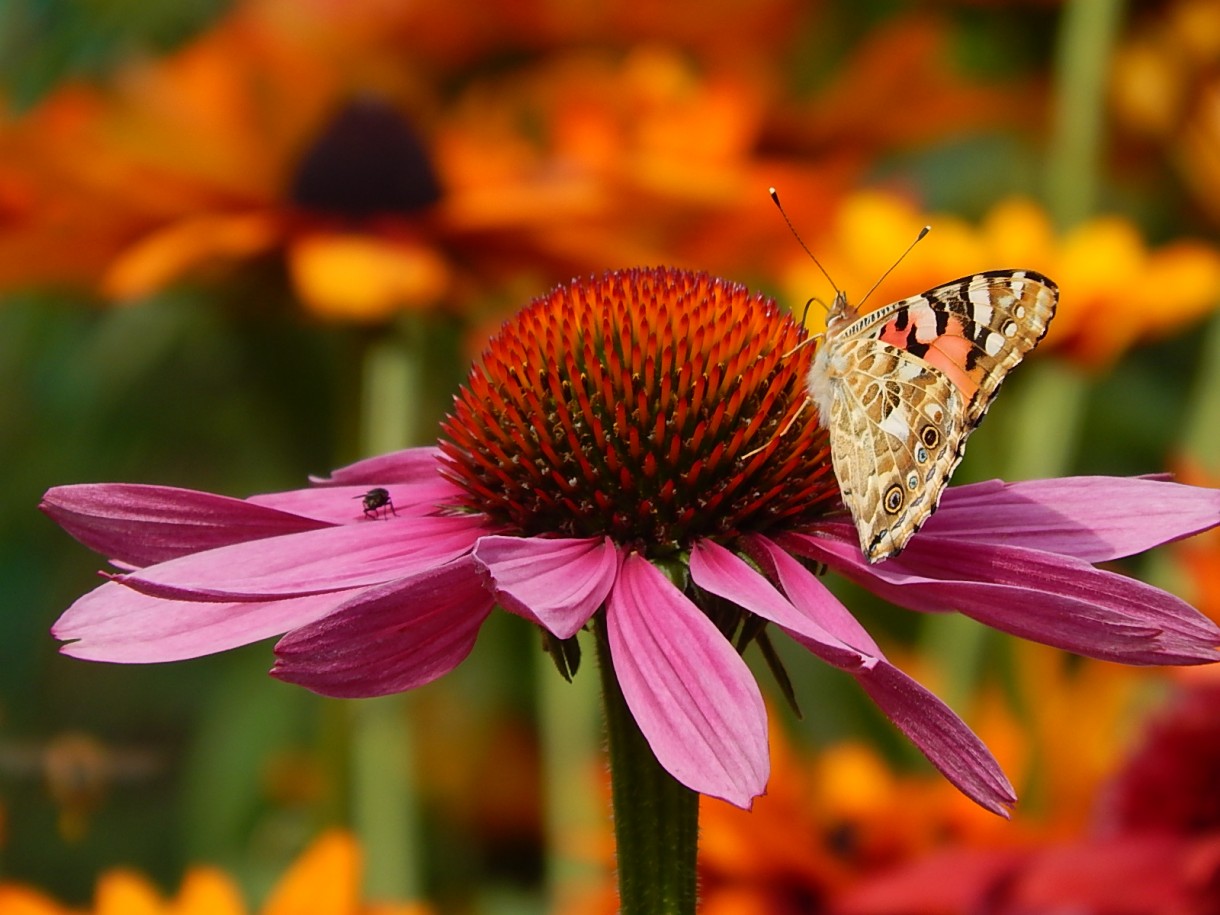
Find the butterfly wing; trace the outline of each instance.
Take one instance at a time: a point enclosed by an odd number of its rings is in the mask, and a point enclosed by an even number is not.
[[[875,337],[918,357],[946,374],[965,398],[967,425],[972,429],[981,420],[1005,376],[1044,337],[1058,301],[1058,287],[1052,280],[1034,271],[988,271],[962,278],[868,313],[844,331],[844,336]]]
[[[941,493],[960,457],[960,445],[965,433],[963,397],[946,375],[904,351],[874,338],[859,338],[843,341],[843,354],[853,367],[837,383],[829,423],[832,461],[843,499],[855,522],[862,550],[872,563],[898,553],[934,509]]]
[[[872,563],[898,553],[935,509],[945,486],[964,453],[965,440],[981,420],[1005,376],[1043,338],[1057,304],[1058,288],[1050,279],[1032,271],[1004,270],[971,275],[885,306],[827,334],[825,359],[816,359],[808,387],[819,406],[828,407],[832,458],[845,503],[855,520],[863,552]]]

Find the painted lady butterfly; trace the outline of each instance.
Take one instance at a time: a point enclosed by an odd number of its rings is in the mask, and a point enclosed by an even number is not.
[[[827,328],[807,377],[807,390],[829,435],[833,468],[845,503],[854,520],[863,553],[872,564],[898,554],[936,508],[948,480],[962,458],[967,437],[980,422],[1005,376],[1044,336],[1057,304],[1058,288],[1049,278],[1030,270],[999,270],[970,275],[860,316],[839,291],[827,317]]]

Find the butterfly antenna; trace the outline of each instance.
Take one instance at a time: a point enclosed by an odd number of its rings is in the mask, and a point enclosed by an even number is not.
[[[920,231],[915,238],[887,270],[882,274],[856,306],[857,309],[861,308],[865,302],[880,285],[889,274],[901,263],[914,247],[919,242],[929,233],[931,228],[929,225],[925,225]]]
[[[769,194],[773,202],[780,212],[790,231],[801,247],[824,275],[836,293],[836,297],[841,294],[839,289],[824,267],[799,235],[794,225],[781,204],[776,188],[770,186]],[[805,305],[807,311],[809,303]],[[811,299],[810,303],[815,300]]]

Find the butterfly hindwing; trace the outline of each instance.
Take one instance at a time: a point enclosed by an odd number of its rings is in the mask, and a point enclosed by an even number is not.
[[[966,439],[981,419],[1005,376],[1042,339],[1055,309],[1059,290],[1051,280],[1034,271],[989,271],[964,277],[857,317],[840,296],[828,322],[828,331],[808,377],[809,393],[829,431],[833,463],[846,506],[854,518],[863,552],[873,563],[898,553],[935,509],[942,492],[962,456]],[[925,443],[919,436],[930,428],[932,437]]]
[[[855,369],[844,376],[835,396],[830,419],[830,439],[833,466],[845,504],[855,520],[862,550],[870,557],[892,555],[902,548],[934,508],[953,468],[957,466],[967,428],[962,424],[963,399],[953,384],[943,375],[902,350],[875,339],[858,338],[842,344]]]

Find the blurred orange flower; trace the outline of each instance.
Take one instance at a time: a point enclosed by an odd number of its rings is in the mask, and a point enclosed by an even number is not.
[[[176,896],[166,900],[144,876],[120,869],[103,874],[98,882],[93,906],[84,910],[64,906],[37,890],[15,884],[0,883],[0,911],[8,915],[245,915],[250,911],[231,877],[213,867],[195,867],[187,873]],[[354,839],[346,833],[334,830],[319,837],[285,873],[260,909],[261,915],[427,915],[432,910],[419,904],[373,904],[360,902],[360,854]]]
[[[947,25],[929,17],[900,18],[869,35],[846,56],[846,77],[800,100],[776,43],[793,42],[813,10],[781,0],[666,15],[537,3],[484,5],[467,17],[426,5],[248,0],[208,31],[165,59],[131,63],[105,89],[68,85],[0,132],[0,288],[46,282],[90,284],[114,300],[138,299],[179,280],[256,261],[282,265],[299,299],[318,314],[374,322],[402,309],[462,305],[481,293],[538,287],[609,265],[663,263],[761,279],[786,259],[785,230],[764,199],[767,185],[779,183],[813,213],[825,212],[881,149],[1003,117],[1010,124],[1028,91],[975,86],[946,64]],[[917,98],[921,115],[915,119],[888,116]],[[504,65],[503,55],[513,48],[539,54]]]
[[[1132,20],[1128,34],[1113,56],[1110,78],[1111,102],[1119,126],[1143,141],[1152,145],[1184,179],[1188,190],[1215,221],[1220,221],[1220,6],[1210,0],[1177,0],[1157,5]]]
[[[1152,249],[1128,220],[1113,216],[1095,217],[1065,232],[1056,232],[1047,213],[1028,199],[1008,199],[992,207],[977,226],[953,216],[925,216],[907,199],[889,192],[861,192],[846,199],[810,245],[839,286],[853,294],[855,304],[917,235],[920,226],[930,222],[934,231],[880,283],[867,310],[982,269],[1030,268],[1047,274],[1061,286],[1058,314],[1038,353],[1054,350],[1088,369],[1101,371],[1139,341],[1168,335],[1190,325],[1220,307],[1220,251],[1210,243],[1181,239]],[[804,301],[812,292],[830,299],[832,293],[817,267],[798,253],[792,256],[785,280],[793,302]]]

